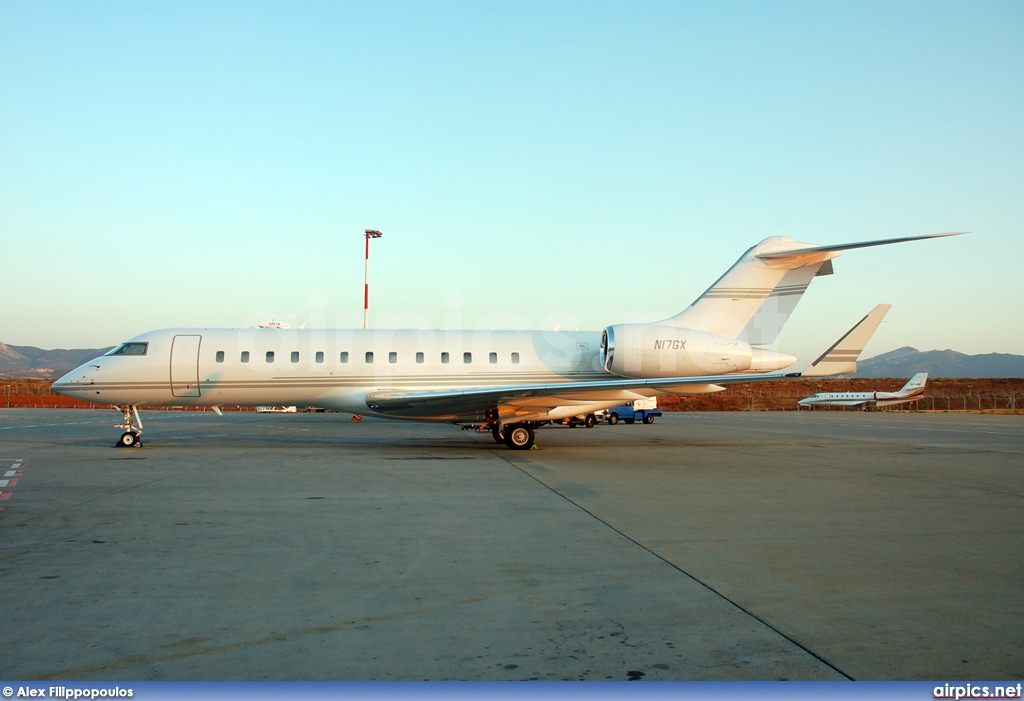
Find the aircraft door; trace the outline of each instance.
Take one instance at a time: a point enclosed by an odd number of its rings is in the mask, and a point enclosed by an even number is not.
[[[199,378],[199,354],[201,339],[201,335],[176,335],[172,341],[170,371],[170,382],[172,395],[179,397],[200,397]]]

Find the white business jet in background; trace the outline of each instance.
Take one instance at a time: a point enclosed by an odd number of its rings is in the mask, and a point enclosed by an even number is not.
[[[884,407],[916,401],[922,398],[928,375],[927,373],[916,373],[903,388],[896,392],[858,392],[818,393],[810,397],[800,400],[798,404],[806,407],[833,406],[863,408],[872,407]]]
[[[954,235],[949,233],[815,247],[783,237],[767,238],[750,249],[704,293],[680,314],[653,324],[618,324],[593,332],[528,331],[388,330],[249,328],[237,329],[175,328],[144,333],[56,380],[52,390],[78,399],[115,405],[124,413],[120,446],[139,446],[142,427],[137,408],[143,406],[295,405],[319,407],[385,418],[487,424],[495,439],[513,449],[529,449],[535,442],[534,427],[546,422],[581,415],[645,397],[667,394],[695,394],[721,391],[723,384],[782,378],[778,372],[798,362],[795,357],[761,347],[773,343],[814,276],[832,274],[832,262],[843,250]],[[837,346],[812,372],[852,373],[862,344],[852,356]]]

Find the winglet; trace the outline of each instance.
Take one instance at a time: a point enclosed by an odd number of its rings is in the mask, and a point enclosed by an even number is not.
[[[808,366],[800,375],[806,377],[829,376],[857,372],[856,360],[892,305],[880,304],[845,334],[822,355]]]

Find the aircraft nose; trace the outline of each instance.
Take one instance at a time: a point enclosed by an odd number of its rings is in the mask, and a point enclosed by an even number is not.
[[[58,393],[70,395],[76,392],[80,392],[87,387],[94,384],[96,371],[100,369],[99,365],[95,363],[90,363],[81,366],[67,373],[55,381],[52,386],[52,390]]]

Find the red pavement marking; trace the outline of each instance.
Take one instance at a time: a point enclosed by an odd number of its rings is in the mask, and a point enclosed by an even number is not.
[[[23,469],[27,464],[29,460],[19,460],[12,463],[11,468],[18,468],[13,477],[22,477],[24,473]],[[4,491],[0,493],[0,501],[6,501],[10,499],[13,494],[13,491]],[[7,481],[7,486],[12,488],[17,486],[18,480],[16,479],[11,479]],[[0,513],[4,512],[4,507],[0,505]]]

